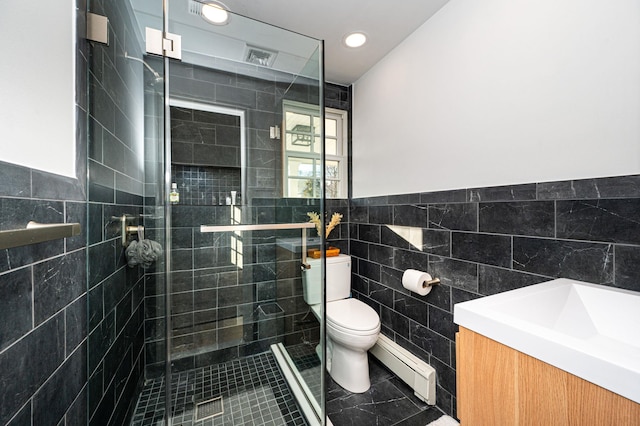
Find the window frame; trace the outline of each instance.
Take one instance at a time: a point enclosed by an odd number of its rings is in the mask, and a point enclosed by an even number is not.
[[[319,164],[322,164],[322,154],[325,154],[325,162],[338,161],[338,178],[329,178],[325,177],[325,181],[337,182],[338,193],[336,197],[325,197],[332,199],[348,199],[348,111],[332,108],[325,108],[324,120],[331,119],[336,120],[336,136],[327,137],[325,131],[325,139],[320,153],[313,152],[313,148],[308,152],[295,151],[287,149],[287,125],[286,118],[287,112],[297,113],[311,116],[312,120],[310,134],[315,144],[315,138],[320,136],[320,132],[316,132],[313,126],[313,118],[322,119],[318,106],[295,101],[283,100],[282,133],[283,171],[283,191],[284,197],[293,198],[305,198],[289,193],[289,186],[290,180],[306,180],[311,179],[315,182],[319,181],[324,191],[326,184],[322,180],[322,170],[318,170]],[[313,162],[312,176],[308,177],[289,176],[289,158],[309,159]],[[326,139],[336,139],[336,154],[326,154]],[[315,194],[316,183],[313,186],[314,192],[313,196],[307,198],[319,198],[319,194]]]

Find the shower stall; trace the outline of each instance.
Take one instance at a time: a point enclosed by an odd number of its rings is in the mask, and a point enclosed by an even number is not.
[[[211,2],[192,0],[133,0],[127,1],[89,0],[88,12],[108,18],[108,43],[91,43],[88,49],[89,204],[88,209],[88,298],[87,415],[90,424],[175,425],[324,424],[324,345],[323,308],[313,312],[303,299],[302,278],[308,249],[325,247],[306,213],[315,212],[324,218],[324,123],[322,42],[230,12],[225,23],[210,21]],[[159,255],[148,249],[157,243],[162,249]]]

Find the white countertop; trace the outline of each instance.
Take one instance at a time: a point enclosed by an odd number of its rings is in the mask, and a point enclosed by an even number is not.
[[[640,403],[640,293],[567,279],[557,279],[551,281],[469,301],[454,305],[454,322],[457,324],[575,375],[634,401]]]

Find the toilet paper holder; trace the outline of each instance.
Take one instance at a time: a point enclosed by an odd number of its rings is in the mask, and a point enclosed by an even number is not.
[[[422,285],[423,288],[432,287],[440,284],[440,279],[438,278],[433,278],[433,279],[426,281],[423,282]]]

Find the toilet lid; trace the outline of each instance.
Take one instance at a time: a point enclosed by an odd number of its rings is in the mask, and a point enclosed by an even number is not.
[[[334,301],[326,304],[326,316],[328,324],[332,324],[344,329],[360,332],[372,331],[379,327],[380,323],[379,317],[375,310],[361,301],[353,298]]]

